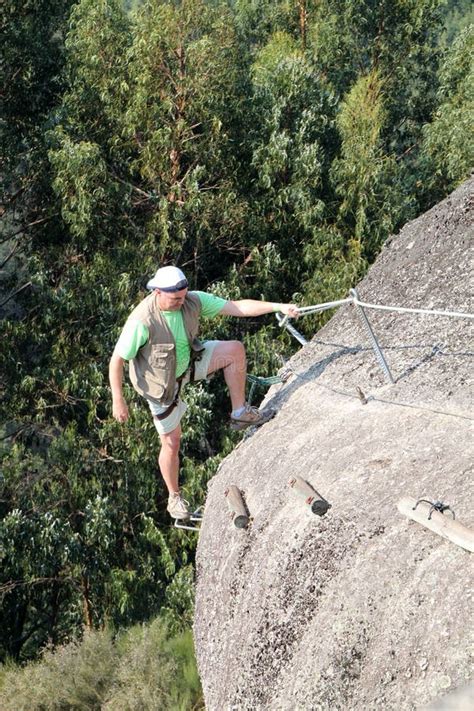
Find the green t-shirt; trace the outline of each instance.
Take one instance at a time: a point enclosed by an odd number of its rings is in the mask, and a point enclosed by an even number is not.
[[[137,354],[139,349],[148,341],[149,335],[148,328],[140,321],[132,319],[126,322],[115,348],[115,352],[125,360],[133,359]],[[190,359],[190,348],[185,331],[182,311],[166,311],[162,312],[170,328],[176,344],[176,376],[178,377],[187,370]],[[210,319],[217,316],[225,305],[228,300],[200,291],[193,291],[192,294],[197,295],[201,303],[201,317]]]

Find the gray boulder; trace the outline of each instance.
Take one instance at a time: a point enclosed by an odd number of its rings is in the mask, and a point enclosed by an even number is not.
[[[354,305],[346,305],[290,360],[291,378],[270,390],[265,402],[278,410],[276,418],[241,441],[210,482],[198,548],[195,629],[196,652],[208,711],[251,711],[266,710],[337,711],[379,709],[401,711],[424,708],[468,683],[474,648],[472,637],[472,554],[398,513],[397,503],[403,495],[449,503],[459,521],[474,530],[472,459],[472,414],[469,381],[472,371],[472,321],[438,316],[367,311],[396,384],[387,383]],[[445,200],[388,240],[376,262],[357,287],[361,300],[379,304],[473,312],[470,248],[474,231],[472,213],[474,180],[468,180]],[[324,517],[315,516],[287,484],[294,475],[304,477],[332,506]],[[224,492],[235,483],[243,491],[252,522],[246,530],[233,527]]]

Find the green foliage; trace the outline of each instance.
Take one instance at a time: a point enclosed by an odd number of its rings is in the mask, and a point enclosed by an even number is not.
[[[39,661],[30,664],[23,668],[12,667],[6,670],[0,690],[0,700],[2,708],[6,711],[57,711],[61,708],[80,711],[100,709],[110,683],[111,678],[118,661],[118,656],[109,631],[85,633],[82,642],[74,641],[55,650],[46,650]]]
[[[330,171],[337,195],[341,198],[339,209],[339,222],[341,231],[347,232],[353,241],[352,249],[356,249],[370,262],[378,252],[383,241],[397,223],[400,215],[407,212],[400,183],[400,170],[394,156],[385,155],[381,136],[387,118],[383,105],[383,84],[377,71],[372,71],[369,75],[360,77],[340,106],[337,123],[341,138],[341,157],[334,160]]]
[[[264,241],[274,243],[276,258],[281,265],[278,280],[282,278],[290,294],[298,284],[299,264],[290,257],[322,224],[325,207],[322,197],[325,176],[331,156],[328,150],[333,132],[334,98],[323,78],[317,74],[309,61],[288,36],[277,32],[259,53],[252,69],[254,84],[255,101],[263,116],[254,144],[252,164],[256,172],[258,191],[255,195],[257,210],[261,211],[264,221]]]
[[[472,111],[472,30],[466,29],[443,57],[438,0],[314,0],[163,1],[82,0],[73,2],[10,2],[0,12],[6,35],[5,121],[1,125],[4,156],[1,298],[0,348],[0,509],[1,603],[0,657],[24,661],[36,657],[46,645],[63,645],[82,628],[131,625],[163,612],[173,632],[189,626],[193,609],[193,561],[197,536],[170,528],[156,458],[159,443],[148,412],[129,385],[124,386],[132,417],[123,428],[111,419],[107,364],[121,328],[131,309],[144,295],[144,281],[161,263],[180,263],[193,286],[228,297],[312,303],[344,297],[377,254],[387,235],[451,188],[473,165],[468,121]],[[226,430],[229,399],[220,374],[206,384],[187,389],[181,467],[184,494],[195,506],[203,502],[207,482],[240,437]],[[257,319],[219,319],[203,325],[203,338],[240,339],[246,344],[250,373],[273,375],[296,346],[270,316]],[[150,667],[123,663],[114,692],[124,708],[142,698],[142,667],[158,685],[160,676]],[[112,663],[117,670],[124,658],[111,639],[89,637],[87,644],[113,647]],[[164,643],[167,633],[135,631],[134,644],[148,650],[154,635]],[[330,316],[327,312],[297,324],[308,337]],[[100,689],[100,662],[95,677],[87,687]],[[172,709],[186,703],[166,697]],[[163,660],[163,675],[172,673]]]
[[[131,99],[123,118],[124,130],[136,159],[131,164],[131,181],[140,181],[156,206],[150,216],[146,231],[153,237],[155,260],[166,261],[170,259],[182,262],[191,257],[199,272],[201,260],[213,249],[219,251],[242,220],[244,209],[237,196],[233,173],[233,161],[229,148],[230,130],[238,105],[236,44],[231,17],[223,7],[215,8],[206,4],[185,1],[178,5],[152,2],[146,3],[137,15],[129,61],[133,85]]]
[[[384,152],[395,156],[408,169],[404,176],[405,192],[413,192],[410,174],[420,138],[421,126],[429,117],[436,100],[435,94],[438,53],[436,39],[441,20],[440,0],[404,0],[377,2],[370,0],[339,0],[328,2],[322,0],[314,10],[316,19],[309,33],[311,50],[314,54],[315,60],[339,94],[347,96],[353,86],[364,76],[370,76],[375,71],[383,85],[383,103],[386,116],[382,138]]]
[[[450,189],[467,177],[474,164],[474,139],[472,129],[472,117],[474,113],[474,25],[471,25],[461,32],[448,51],[440,71],[440,85],[438,91],[438,106],[432,122],[424,127],[424,152],[434,173],[429,179],[432,191],[435,186],[444,191]]]
[[[381,175],[385,168],[380,136],[385,119],[381,98],[381,82],[377,72],[373,71],[370,75],[362,77],[355,83],[346,99],[342,104],[337,119],[337,123],[342,140],[341,151],[341,158],[335,160],[332,167],[337,193],[343,198],[339,208],[342,221],[351,223],[355,240],[362,243],[367,229],[369,201],[376,199],[374,194]]]
[[[375,69],[395,77],[398,72],[403,72],[420,51],[429,50],[430,36],[439,19],[438,7],[441,3],[437,0],[384,0],[378,3],[371,0],[324,0],[313,3],[312,14],[314,18],[310,30],[311,48],[332,82],[345,93],[356,77]]]
[[[194,607],[194,568],[190,565],[180,569],[166,590],[166,604],[163,610],[163,614],[171,631],[176,634],[185,632],[192,627]]]
[[[63,98],[65,112],[61,118],[72,121],[72,125],[79,133],[87,127],[87,136],[91,138],[107,140],[125,106],[125,101],[129,91],[125,60],[126,51],[131,42],[130,25],[119,0],[81,0],[72,9],[65,45],[67,55],[67,69],[70,88]],[[92,120],[100,114],[100,121]]]
[[[296,30],[298,17],[298,4],[293,0],[235,0],[236,23],[244,43],[250,48],[251,52],[255,52],[267,42],[273,33],[281,31],[286,32],[290,30],[293,34]]]
[[[200,699],[200,684],[195,665],[192,635],[189,631],[174,638],[169,638],[167,629],[161,620],[157,619],[148,626],[135,627],[125,637],[118,641],[120,649],[120,660],[109,687],[108,694],[102,709],[109,711],[153,711],[157,709],[173,709],[184,711],[198,706]]]
[[[52,185],[54,190],[62,200],[62,216],[65,222],[70,228],[71,234],[80,237],[86,234],[94,225],[94,217],[100,210],[105,208],[107,195],[103,185],[106,180],[106,166],[100,155],[100,149],[97,145],[87,141],[74,143],[66,136],[58,131],[59,145],[58,150],[51,150],[49,154],[50,161],[55,174],[55,178]]]
[[[328,226],[316,232],[312,241],[305,246],[303,254],[306,269],[302,293],[297,295],[297,301],[307,301],[313,303],[322,303],[347,297],[349,288],[358,281],[366,269],[368,263],[363,259],[361,245],[357,240],[345,238],[341,231],[334,226]],[[304,318],[297,328],[309,337],[331,317],[332,313],[328,311],[321,314]]]
[[[148,625],[137,626],[114,637],[109,630],[85,632],[81,641],[73,641],[54,650],[46,649],[40,660],[21,668],[10,665],[3,668],[0,684],[0,704],[4,711],[124,711],[189,710],[202,708],[201,690],[195,662],[192,635],[189,630],[172,637],[165,623],[158,618]]]
[[[69,12],[74,0],[12,0],[0,6],[0,24],[2,28],[2,116],[0,120],[0,152],[2,164],[2,179],[0,189],[2,224],[0,228],[2,243],[11,238],[7,245],[21,263],[16,273],[7,279],[2,278],[1,286],[7,290],[28,284],[28,269],[23,269],[24,253],[28,248],[28,239],[33,230],[38,243],[46,225],[52,236],[58,225],[58,212],[52,192],[46,157],[44,130],[51,126],[51,114],[63,93],[64,40]],[[9,303],[13,312],[19,308]]]
[[[440,36],[440,45],[447,46],[451,45],[454,40],[460,32],[474,23],[474,9],[470,0],[446,0],[443,15],[443,31]]]
[[[165,587],[179,567],[187,564],[195,541],[183,537],[174,529],[165,535],[157,469],[149,452],[156,448],[154,429],[146,414],[140,409],[127,431],[117,437],[117,426],[108,423],[97,431],[90,426],[87,439],[79,435],[78,426],[69,425],[63,432],[58,428],[48,436],[44,426],[38,423],[21,433],[22,442],[13,447],[5,446],[1,453],[3,479],[1,483],[2,519],[0,526],[0,544],[2,559],[2,603],[7,622],[2,626],[2,648],[11,655],[29,658],[50,638],[55,644],[70,636],[81,622],[89,626],[101,625],[107,620],[120,624],[147,618],[158,611],[165,601]],[[202,498],[201,490],[196,482],[196,498]]]
[[[65,25],[72,0],[10,0],[0,6],[0,24],[2,28],[3,71],[2,110],[1,130],[3,159],[8,161],[8,167],[15,171],[18,155],[14,152],[20,150],[24,159],[27,145],[38,132],[39,125],[56,100],[61,88],[60,76],[64,50],[63,46]]]

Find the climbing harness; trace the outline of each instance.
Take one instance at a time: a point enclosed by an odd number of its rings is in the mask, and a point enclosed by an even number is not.
[[[178,406],[180,394],[182,387],[184,377],[185,373],[176,380],[178,386],[176,392],[175,396],[171,404],[167,407],[165,411],[160,414],[155,414],[154,419],[161,421],[169,417],[176,407]]]
[[[202,353],[191,350],[190,364],[186,371],[180,376],[176,378],[177,388],[175,396],[172,402],[162,414],[155,414],[154,419],[161,421],[170,416],[179,403],[180,394],[183,386],[184,380],[188,374],[190,379],[186,382],[195,383],[195,371],[196,361],[200,360]]]

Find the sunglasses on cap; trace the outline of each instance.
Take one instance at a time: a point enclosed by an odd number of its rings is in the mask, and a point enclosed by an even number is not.
[[[157,288],[161,291],[169,293],[172,293],[180,291],[188,287],[188,283],[187,279],[186,279],[179,281],[176,285],[165,287],[155,287]]]

